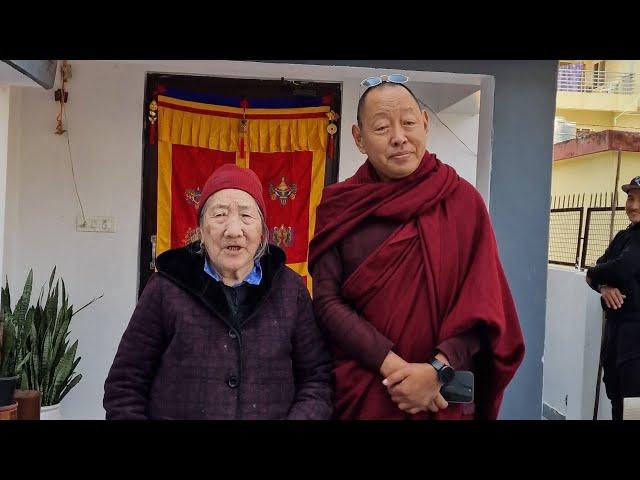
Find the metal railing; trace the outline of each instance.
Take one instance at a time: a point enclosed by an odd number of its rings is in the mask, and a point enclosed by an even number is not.
[[[578,208],[573,208],[551,209],[550,213],[549,232],[548,261],[549,263],[579,267],[580,249],[581,231],[583,220],[583,207]]]
[[[553,196],[551,202],[549,229],[548,263],[553,264],[572,266],[583,269],[593,266],[598,258],[603,254],[609,243],[609,233],[612,211],[611,205],[613,198],[612,193],[600,193],[587,196],[585,194],[577,195]],[[615,208],[613,235],[629,226],[629,221],[622,205]]]
[[[564,68],[560,67],[558,73],[557,90],[565,92],[602,93],[622,94],[629,95],[640,92],[637,79],[635,73],[630,73],[612,72],[604,70],[585,70]]]
[[[582,268],[588,268],[596,265],[596,260],[603,255],[610,242],[609,234],[612,211],[610,207],[605,207],[601,208],[591,208],[587,209],[586,222],[584,232],[584,240],[582,252],[582,256],[580,264]],[[618,232],[627,228],[630,223],[625,211],[624,207],[617,207],[615,212],[613,233],[614,235]]]

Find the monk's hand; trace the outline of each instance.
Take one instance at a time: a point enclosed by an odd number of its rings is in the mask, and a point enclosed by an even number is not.
[[[410,364],[407,362],[394,352],[393,351],[389,351],[382,364],[380,368],[380,372],[384,379],[392,373]]]
[[[622,305],[626,296],[621,293],[618,288],[617,288],[604,285],[600,287],[600,292],[604,301],[608,308],[615,310],[622,307]]]
[[[427,363],[410,363],[405,366],[395,371],[382,381],[386,387],[392,399],[398,406],[402,410],[412,414],[428,410],[436,412],[449,406],[440,393],[440,385],[437,377],[437,373],[433,366]]]

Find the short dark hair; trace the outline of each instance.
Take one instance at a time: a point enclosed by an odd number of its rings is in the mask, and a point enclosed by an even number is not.
[[[358,127],[362,127],[361,115],[364,105],[366,97],[372,90],[385,87],[390,87],[394,86],[401,87],[408,91],[412,97],[415,101],[419,108],[421,109],[420,102],[410,88],[405,85],[400,83],[387,82],[383,82],[379,84],[368,88],[361,96],[358,103],[357,110],[357,119]]]

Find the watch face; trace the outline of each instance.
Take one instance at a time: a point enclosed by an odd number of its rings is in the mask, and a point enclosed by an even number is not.
[[[441,381],[443,384],[447,384],[452,381],[455,375],[455,372],[453,368],[449,366],[444,366],[440,371],[440,377]]]

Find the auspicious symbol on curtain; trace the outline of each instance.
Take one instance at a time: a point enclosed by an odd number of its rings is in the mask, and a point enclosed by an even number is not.
[[[327,131],[329,135],[328,148],[328,155],[331,160],[334,156],[335,147],[334,142],[334,136],[337,132],[337,126],[334,122],[341,116],[332,110],[326,114],[330,122],[327,126]]]
[[[248,101],[245,97],[240,103],[243,110],[242,114],[242,118],[239,125],[239,155],[240,159],[244,159],[246,150],[245,143],[247,139],[248,127],[248,122],[246,116],[246,111],[249,105]]]
[[[285,182],[285,177],[282,177],[280,184],[275,188],[271,182],[269,185],[269,193],[272,200],[279,199],[281,206],[285,206],[289,198],[294,199],[297,192],[297,186],[295,183],[290,186]]]
[[[183,245],[187,245],[197,240],[199,236],[198,233],[198,229],[199,228],[195,227],[190,229],[185,233],[185,235],[183,239]]]
[[[158,106],[156,100],[152,100],[149,105],[149,112],[148,116],[149,124],[149,144],[155,144],[156,132],[156,126]]]
[[[293,241],[293,231],[292,227],[285,227],[283,224],[279,227],[273,227],[273,240],[276,245],[282,247],[290,247]]]
[[[195,188],[191,189],[186,189],[185,191],[185,195],[187,203],[193,205],[195,209],[198,209],[201,192],[202,191],[198,188]]]

